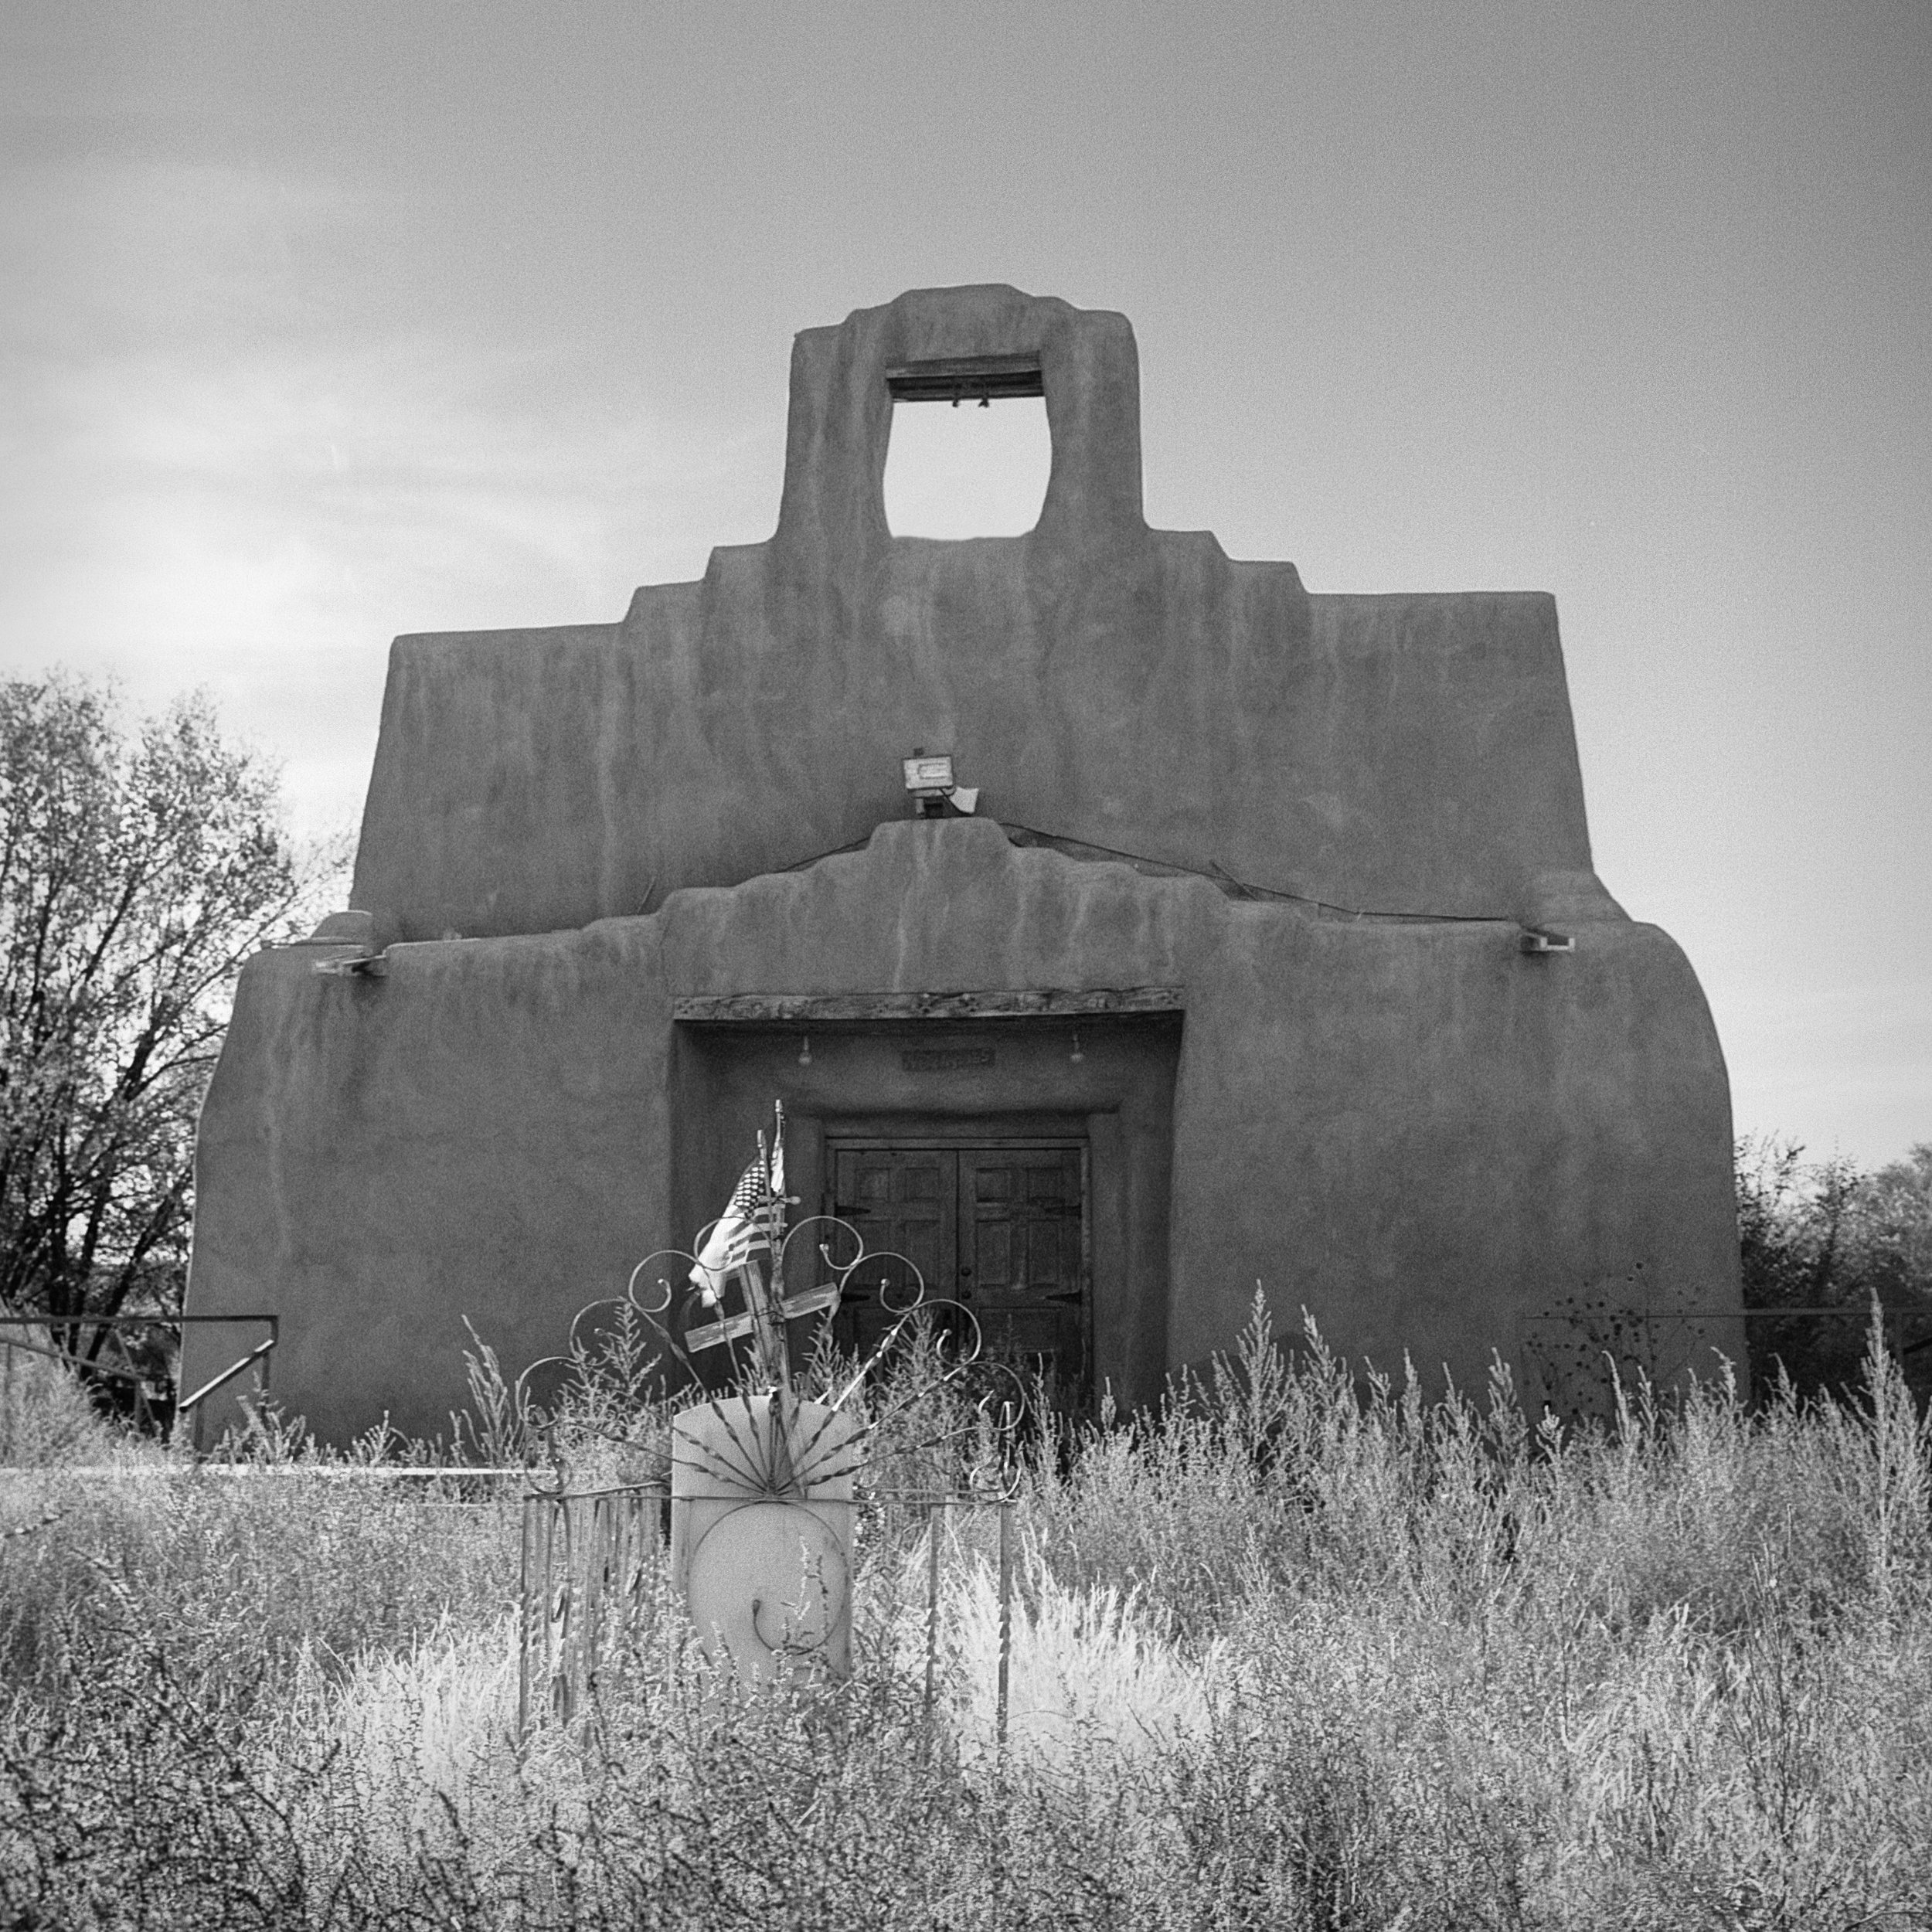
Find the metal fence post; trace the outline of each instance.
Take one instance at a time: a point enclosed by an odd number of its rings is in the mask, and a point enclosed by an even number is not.
[[[1012,1595],[1011,1501],[1002,1500],[999,1507],[998,1536],[999,1590],[999,1638],[996,1717],[996,1734],[998,1749],[1003,1754],[1007,1740],[1012,1636]]]
[[[934,1502],[927,1513],[928,1542],[927,1563],[928,1601],[927,1609],[926,1651],[923,1711],[930,1719],[934,1702],[937,1637],[940,1530],[945,1505],[943,1498]]]
[[[536,1498],[526,1495],[522,1503],[519,1580],[518,1733],[519,1745],[527,1735],[529,1728],[530,1654],[535,1632],[531,1600],[533,1514],[539,1505]]]

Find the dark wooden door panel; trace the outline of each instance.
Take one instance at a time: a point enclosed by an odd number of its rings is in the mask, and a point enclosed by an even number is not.
[[[956,1274],[957,1155],[951,1149],[886,1148],[834,1149],[832,1212],[857,1228],[869,1256],[849,1280],[835,1330],[841,1347],[862,1351],[872,1347],[914,1298],[922,1281],[928,1297],[948,1296]]]
[[[1076,1147],[967,1148],[961,1151],[961,1294],[980,1321],[984,1347],[990,1356],[1049,1372],[1063,1383],[1078,1387],[1085,1381],[1085,1304],[1082,1229],[1082,1161]]]
[[[1036,1298],[1078,1289],[1080,1266],[1080,1167],[1079,1150],[1071,1148],[961,1149],[962,1215],[971,1230],[968,1264],[980,1298]]]
[[[869,1253],[902,1257],[917,1268],[929,1297],[971,1308],[990,1357],[1048,1372],[1069,1389],[1082,1389],[1088,1376],[1082,1149],[1066,1145],[923,1147],[889,1145],[834,1145],[829,1151],[830,1210],[856,1226]],[[874,1345],[894,1320],[889,1303],[906,1304],[913,1284],[903,1260],[864,1262],[850,1280],[835,1329],[842,1347],[865,1350]]]

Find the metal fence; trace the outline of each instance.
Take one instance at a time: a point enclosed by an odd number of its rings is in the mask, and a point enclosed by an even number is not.
[[[669,1571],[669,1491],[664,1485],[645,1485],[573,1494],[526,1493],[522,1510],[519,1600],[519,1726],[521,1733],[545,1716],[566,1722],[589,1709],[605,1675],[655,1622],[671,1643],[681,1622],[681,1610],[672,1603]],[[874,1491],[856,1498],[861,1524],[889,1545],[899,1543],[910,1520],[920,1522],[924,1558],[923,1709],[930,1716],[937,1697],[939,1649],[940,1526],[949,1512],[997,1513],[998,1634],[995,1736],[1002,1747],[1006,1736],[1012,1641],[1013,1504],[1010,1499],[922,1491]]]
[[[274,1313],[48,1316],[0,1313],[0,1402],[10,1411],[15,1353],[48,1357],[82,1376],[126,1386],[137,1423],[170,1429],[192,1413],[193,1447],[201,1450],[206,1400],[252,1368],[257,1400],[268,1391],[273,1352],[279,1343],[280,1317]],[[185,1396],[180,1396],[175,1376],[155,1376],[134,1359],[120,1338],[124,1333],[172,1329],[181,1333],[196,1324],[265,1327],[267,1336]],[[103,1359],[103,1345],[111,1342],[116,1353]],[[27,1339],[13,1332],[42,1335],[46,1340]],[[64,1347],[55,1338],[64,1332],[69,1338]],[[92,1341],[82,1346],[83,1332],[91,1333]]]
[[[1825,1334],[1848,1373],[1854,1373],[1872,1316],[1867,1308],[1794,1306],[1636,1311],[1614,1308],[1577,1309],[1527,1318],[1522,1325],[1517,1361],[1525,1398],[1532,1410],[1546,1403],[1560,1413],[1607,1416],[1614,1408],[1614,1375],[1628,1389],[1641,1377],[1660,1392],[1682,1389],[1690,1376],[1708,1381],[1727,1358],[1758,1393],[1770,1386],[1777,1360],[1815,1356]],[[1894,1304],[1879,1307],[1879,1321],[1886,1347],[1919,1394],[1932,1382],[1932,1307]]]

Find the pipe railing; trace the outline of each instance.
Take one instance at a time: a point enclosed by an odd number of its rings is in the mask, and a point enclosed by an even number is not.
[[[191,1325],[246,1323],[267,1325],[267,1338],[174,1405],[174,1418],[192,1411],[193,1447],[199,1453],[206,1400],[251,1366],[259,1366],[257,1394],[265,1394],[270,1385],[270,1358],[279,1342],[280,1317],[276,1313],[253,1311],[232,1315],[205,1314],[93,1315],[84,1314],[0,1314],[0,1329],[47,1330],[88,1328],[115,1332],[126,1329],[172,1328],[184,1332]],[[48,1346],[0,1333],[0,1352],[5,1352],[9,1382],[13,1350],[53,1359],[86,1374],[133,1384],[138,1398],[144,1395],[148,1378],[124,1357],[124,1366],[98,1361],[74,1350]]]

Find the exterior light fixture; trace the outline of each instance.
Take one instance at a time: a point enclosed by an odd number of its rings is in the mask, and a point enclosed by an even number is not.
[[[1552,929],[1538,927],[1525,928],[1519,937],[1519,949],[1524,954],[1537,955],[1573,952],[1576,950],[1574,937]]]
[[[315,963],[313,968],[315,974],[328,976],[359,978],[381,978],[387,976],[388,965],[383,953],[326,958]]]
[[[798,1056],[798,1063],[803,1067],[812,1065],[812,1057],[808,1034],[803,1036],[801,1049]]]
[[[1073,1030],[1072,1046],[1069,1058],[1070,1063],[1077,1064],[1083,1062],[1084,1056],[1080,1046],[1079,1030],[1076,1027]]]
[[[917,815],[925,818],[942,817],[949,802],[959,812],[970,815],[976,810],[978,788],[959,787],[955,781],[951,754],[927,754],[922,746],[902,761],[904,787],[913,796]]]

